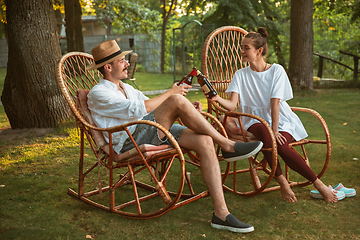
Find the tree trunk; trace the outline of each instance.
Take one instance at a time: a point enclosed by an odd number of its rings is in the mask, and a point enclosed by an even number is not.
[[[169,19],[172,13],[173,9],[175,9],[176,3],[177,5],[177,0],[170,0],[169,4],[169,8],[167,2],[167,0],[162,0],[162,8],[163,12],[162,17],[163,20],[161,34],[161,62],[160,69],[161,73],[164,73],[165,57],[165,49],[166,33],[166,29],[168,22]],[[168,11],[166,10],[167,8],[169,9]]]
[[[293,0],[291,3],[291,12],[290,35],[290,54],[289,69],[288,74],[293,87],[295,91],[302,89],[313,90],[313,19],[312,21],[313,14],[313,0],[309,0],[297,1]]]
[[[166,31],[167,19],[163,19],[161,34],[161,73],[164,73],[165,57],[165,45],[166,35]]]
[[[55,10],[55,14],[57,25],[57,30],[60,37],[61,33],[63,22],[63,17],[59,7],[60,7],[61,3],[60,0],[54,0],[54,5],[57,6],[57,10]]]
[[[56,22],[51,0],[6,0],[6,16],[8,24],[8,59],[7,72],[4,84],[3,92],[1,98],[4,108],[12,128],[33,128],[38,127],[42,128],[53,127],[60,121],[68,116],[67,106],[66,102],[62,96],[55,79],[55,67],[61,56],[59,37],[56,30]]]
[[[68,52],[75,51],[85,52],[84,51],[84,46],[82,30],[82,22],[81,18],[82,14],[80,5],[79,0],[64,0],[65,10],[66,31],[67,43],[67,48]]]

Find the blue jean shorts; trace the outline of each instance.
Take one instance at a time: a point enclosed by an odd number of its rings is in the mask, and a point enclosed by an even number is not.
[[[166,138],[164,139],[160,139],[158,135],[158,128],[155,127],[150,125],[144,124],[138,124],[132,136],[137,144],[137,145],[148,144],[157,145],[168,144],[172,146],[173,146],[170,141]],[[182,133],[187,127],[183,126],[179,124],[173,124],[169,130],[173,137],[178,141]],[[129,138],[124,142],[121,152],[125,152],[135,147]],[[157,122],[155,121],[154,110],[147,115],[142,118],[142,120],[148,120],[153,122]]]

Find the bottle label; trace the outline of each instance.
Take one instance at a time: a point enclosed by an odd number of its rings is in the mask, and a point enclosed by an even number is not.
[[[205,84],[202,86],[202,88],[205,93],[209,93],[210,91],[209,87]]]
[[[183,81],[179,83],[178,86],[179,86],[190,85],[185,82]]]

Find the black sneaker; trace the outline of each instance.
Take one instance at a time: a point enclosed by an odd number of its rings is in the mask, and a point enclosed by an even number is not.
[[[216,217],[214,213],[212,218],[211,225],[211,226],[218,229],[225,229],[233,232],[248,233],[254,231],[254,227],[252,225],[244,223],[240,221],[234,216],[230,213],[230,214],[226,216],[226,221],[224,221],[217,217]]]
[[[224,157],[225,161],[230,162],[242,159],[245,159],[250,157],[254,155],[260,151],[263,145],[264,144],[260,141],[257,141],[253,142],[236,142],[234,147],[235,151],[236,152],[228,152],[222,151],[222,156]]]

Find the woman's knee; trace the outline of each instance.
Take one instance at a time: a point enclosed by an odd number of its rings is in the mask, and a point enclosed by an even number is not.
[[[267,129],[264,125],[260,123],[255,123],[257,124],[253,124],[248,130],[250,132],[259,140],[263,142],[264,146],[265,147],[267,148],[272,146],[272,140],[270,136],[270,134]]]

